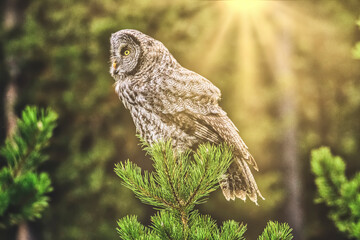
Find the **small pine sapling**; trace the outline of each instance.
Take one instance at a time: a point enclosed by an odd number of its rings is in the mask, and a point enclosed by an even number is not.
[[[144,147],[154,163],[154,172],[143,171],[136,165],[128,160],[124,163],[116,164],[115,171],[122,180],[124,185],[133,191],[138,198],[144,203],[154,206],[159,211],[151,219],[152,225],[148,227],[143,225],[138,221],[136,216],[127,216],[119,220],[117,230],[121,239],[171,239],[175,240],[194,239],[216,239],[220,240],[243,239],[246,229],[246,225],[240,224],[232,220],[224,222],[221,227],[208,215],[202,215],[195,209],[195,205],[204,203],[209,194],[217,189],[219,180],[225,173],[231,162],[232,158],[231,150],[223,145],[215,147],[209,144],[200,145],[196,152],[185,151],[181,153],[173,151],[171,141],[155,143],[151,147],[144,142]],[[259,239],[292,240],[291,230],[287,225],[270,222]]]
[[[318,192],[318,197],[314,200],[318,203],[325,203],[329,208],[329,217],[340,231],[345,233],[352,238],[360,239],[360,174],[359,172],[349,181],[345,175],[345,162],[338,156],[333,156],[328,147],[322,147],[311,152],[311,169],[315,176],[315,182]]]
[[[43,149],[48,145],[49,140],[56,125],[57,115],[55,112],[49,109],[45,110],[40,110],[37,108],[28,106],[22,113],[21,119],[17,120],[17,126],[14,134],[6,139],[4,146],[0,148],[0,154],[5,158],[7,166],[3,167],[0,171],[0,227],[4,228],[9,226],[18,224],[26,220],[33,220],[36,218],[40,218],[43,211],[48,205],[48,198],[46,194],[52,191],[51,182],[47,173],[37,173],[36,171],[40,164],[47,160],[48,156],[43,153]]]

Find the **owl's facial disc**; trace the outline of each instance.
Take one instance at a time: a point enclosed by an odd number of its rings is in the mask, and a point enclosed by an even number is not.
[[[136,69],[139,64],[141,55],[141,47],[133,37],[127,34],[122,34],[114,33],[111,39],[112,54],[111,58],[112,62],[112,66],[110,72],[116,80],[117,75],[130,75],[135,73]]]

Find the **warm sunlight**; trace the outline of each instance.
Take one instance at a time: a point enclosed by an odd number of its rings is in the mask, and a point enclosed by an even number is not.
[[[28,240],[101,239],[246,239],[264,239],[339,240],[360,239],[360,21],[360,0],[336,1],[258,0],[179,0],[85,1],[34,0],[30,1],[5,1],[1,4],[0,45],[0,239]]]
[[[232,1],[226,1],[226,4],[228,8],[241,13],[246,14],[257,14],[265,9],[267,5],[267,3],[266,1],[256,0],[236,0]]]

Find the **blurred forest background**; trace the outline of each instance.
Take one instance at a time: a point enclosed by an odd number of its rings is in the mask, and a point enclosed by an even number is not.
[[[247,238],[252,239],[259,235],[268,220],[287,221],[294,230],[295,239],[347,239],[339,233],[327,217],[328,209],[323,205],[314,203],[315,185],[309,162],[311,149],[323,145],[330,146],[333,152],[346,160],[348,176],[353,176],[360,168],[360,65],[356,57],[360,57],[360,51],[355,50],[356,42],[360,40],[360,32],[356,22],[360,15],[360,4],[359,0],[335,1],[167,1],[135,0],[131,1],[97,0],[62,1],[56,0],[9,0],[0,2],[2,22],[0,32],[0,143],[2,144],[17,115],[28,105],[52,108],[59,114],[59,121],[48,151],[50,158],[40,169],[49,173],[55,190],[50,194],[50,207],[45,211],[42,219],[28,224],[35,239],[117,239],[116,220],[128,214],[137,214],[143,223],[148,224],[153,210],[136,199],[130,191],[124,188],[113,170],[115,163],[129,158],[145,169],[151,169],[151,163],[140,147],[130,115],[120,102],[113,89],[113,80],[109,73],[109,38],[112,33],[125,28],[137,29],[161,41],[183,66],[197,72],[212,81],[222,92],[221,106],[228,112],[258,163],[260,171],[254,174],[259,186],[266,199],[257,206],[250,202],[236,201],[227,202],[219,190],[212,194],[208,202],[200,207],[200,212],[209,214],[219,222],[230,219],[248,224]],[[1,239],[14,239],[17,227],[0,231]],[[0,158],[0,167],[6,164]]]

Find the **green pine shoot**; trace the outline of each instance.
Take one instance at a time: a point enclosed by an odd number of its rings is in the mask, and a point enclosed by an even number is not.
[[[263,232],[259,237],[258,240],[276,240],[280,239],[285,240],[289,240],[293,239],[293,237],[291,233],[292,230],[287,223],[283,223],[283,224],[277,222],[269,221],[266,227]]]
[[[315,175],[315,181],[318,191],[318,197],[315,201],[318,203],[325,203],[330,209],[329,216],[340,231],[345,233],[350,237],[360,239],[360,173],[358,173],[349,181],[345,175],[345,163],[340,157],[332,155],[329,148],[325,147],[320,148],[312,151],[311,158],[311,165],[312,171]]]
[[[7,165],[0,170],[0,227],[6,227],[10,225],[18,224],[25,220],[32,220],[36,218],[40,218],[42,212],[48,205],[48,198],[46,194],[52,191],[51,182],[49,176],[45,173],[35,173],[38,166],[48,158],[42,151],[47,145],[52,135],[53,130],[56,126],[57,114],[50,109],[44,110],[40,110],[35,107],[26,107],[22,113],[22,117],[17,122],[17,127],[14,134],[6,139],[5,144],[0,150],[0,154],[5,158]]]

